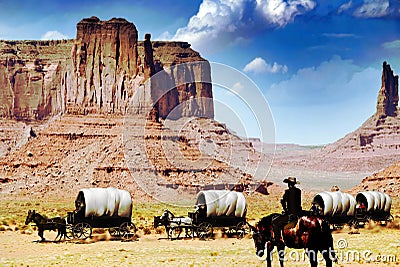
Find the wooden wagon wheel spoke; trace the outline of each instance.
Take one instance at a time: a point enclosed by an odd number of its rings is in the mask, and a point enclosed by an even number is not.
[[[131,227],[128,222],[124,222],[120,225],[119,229],[119,233],[121,238],[128,238],[129,236],[129,232],[130,234]]]
[[[67,239],[71,239],[75,236],[73,236],[74,226],[72,225],[67,225],[66,228],[66,237]]]
[[[76,224],[73,231],[73,236],[76,238],[81,239],[83,240],[88,238],[91,237],[92,232],[92,228],[91,228],[90,224],[83,222]]]
[[[188,237],[193,238],[194,236],[194,231],[193,227],[185,227],[185,237]]]
[[[250,234],[250,230],[247,224],[245,223],[247,222],[242,221],[238,223],[236,227],[236,234],[238,238],[242,238],[246,236],[249,232]]]
[[[182,232],[182,228],[179,226],[174,226],[176,227],[171,227],[169,231],[170,231],[170,235],[169,233],[170,239],[179,239],[180,236]]]
[[[108,229],[109,232],[112,237],[119,237],[120,235],[119,227],[112,227]]]
[[[213,228],[211,224],[207,222],[202,222],[198,227],[197,232],[198,236],[200,239],[204,239],[211,238],[213,234]]]

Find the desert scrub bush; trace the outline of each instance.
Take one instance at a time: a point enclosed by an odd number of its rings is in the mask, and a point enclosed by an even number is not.
[[[7,227],[3,225],[0,226],[0,231],[6,231],[7,229]]]
[[[160,227],[158,228],[156,228],[155,231],[156,234],[162,234],[166,231],[163,230],[165,229]]]
[[[151,233],[151,228],[147,227],[144,227],[143,230],[144,235],[150,235]]]

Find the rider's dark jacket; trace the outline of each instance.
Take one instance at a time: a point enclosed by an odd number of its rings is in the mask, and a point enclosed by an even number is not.
[[[289,187],[291,188],[286,189],[282,199],[281,202],[283,208],[285,212],[289,214],[300,215],[302,210],[301,203],[301,191],[299,188],[293,187]]]

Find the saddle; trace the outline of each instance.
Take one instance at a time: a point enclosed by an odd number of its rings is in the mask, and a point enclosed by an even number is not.
[[[296,225],[298,221],[298,217],[295,215],[289,215],[288,223],[284,225],[284,230],[291,228],[294,228]]]
[[[285,225],[284,226],[284,230],[288,229],[293,228],[296,226],[297,222],[298,221],[290,221]]]

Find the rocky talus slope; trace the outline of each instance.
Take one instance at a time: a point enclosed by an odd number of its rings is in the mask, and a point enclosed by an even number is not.
[[[136,199],[148,198],[146,185],[158,190],[171,190],[186,194],[194,194],[205,185],[238,184],[254,183],[254,170],[261,162],[260,156],[248,143],[229,133],[225,126],[210,119],[196,119],[186,123],[186,128],[178,132],[159,123],[149,121],[141,125],[136,124],[139,130],[133,131],[129,128],[129,136],[122,133],[127,130],[125,118],[121,116],[99,115],[64,115],[54,120],[42,129],[31,127],[27,142],[18,149],[0,159],[1,193],[18,193],[41,196],[74,195],[80,188],[113,186],[129,190]],[[144,181],[152,184],[145,185],[144,190],[137,185]],[[136,143],[132,146],[126,143],[131,141]],[[132,148],[132,155],[127,151]],[[154,175],[156,180],[151,180]]]

